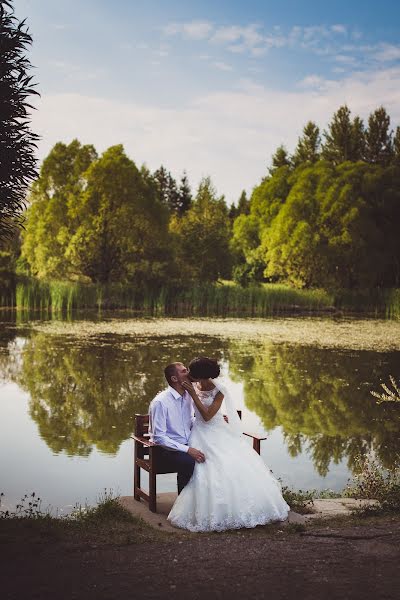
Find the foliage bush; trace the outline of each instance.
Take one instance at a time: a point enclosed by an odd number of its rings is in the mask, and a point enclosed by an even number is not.
[[[358,462],[358,472],[349,483],[344,492],[345,496],[358,499],[376,499],[379,503],[379,509],[385,512],[400,512],[400,462],[391,470],[384,469],[379,461],[372,458],[366,458],[360,458]]]

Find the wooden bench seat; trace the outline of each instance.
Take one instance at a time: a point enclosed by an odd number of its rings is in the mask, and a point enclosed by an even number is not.
[[[145,415],[135,414],[135,428],[134,433],[131,437],[134,441],[134,497],[137,501],[144,500],[148,502],[150,511],[157,512],[156,497],[156,477],[158,474],[173,473],[177,471],[173,470],[166,470],[162,468],[158,459],[158,451],[160,446],[150,441],[149,428],[149,415]],[[260,455],[261,441],[267,438],[254,434],[245,432],[244,435],[253,438],[253,449]],[[149,473],[149,493],[145,492],[141,487],[141,468]],[[241,419],[241,411],[237,411]]]

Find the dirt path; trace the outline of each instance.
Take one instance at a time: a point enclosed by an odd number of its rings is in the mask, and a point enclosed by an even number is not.
[[[342,528],[326,526],[297,533],[277,530],[271,535],[255,531],[224,534],[184,536],[128,545],[96,544],[89,540],[80,543],[37,536],[0,536],[0,557],[1,563],[0,587],[2,600],[30,599],[50,600],[121,600],[171,598],[196,600],[205,598],[254,599],[262,598],[279,599],[387,599],[398,598],[400,579],[400,522],[398,518],[363,527],[347,526]]]

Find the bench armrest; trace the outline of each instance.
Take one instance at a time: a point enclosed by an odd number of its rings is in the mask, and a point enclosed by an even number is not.
[[[148,439],[148,438],[131,435],[131,439],[135,440],[134,441],[139,443],[146,447],[153,447],[157,445],[158,444],[156,444]]]
[[[265,440],[268,438],[264,436],[264,437],[251,433],[247,432],[243,432],[243,435],[245,435],[252,438],[260,441]]]

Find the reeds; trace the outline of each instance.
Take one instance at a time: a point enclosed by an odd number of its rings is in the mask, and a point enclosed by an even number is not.
[[[72,282],[44,282],[34,279],[23,279],[17,283],[12,303],[19,311],[34,312],[49,316],[60,314],[70,314],[74,311],[94,309],[100,311],[106,309],[126,309],[156,316],[168,315],[173,316],[240,316],[261,317],[284,312],[309,312],[327,309],[332,306],[333,298],[322,290],[296,290],[287,286],[274,284],[244,288],[228,283],[206,284],[183,288],[176,286],[148,289],[122,284],[112,284],[105,286]],[[2,306],[10,306],[10,293],[0,296]]]
[[[113,284],[105,285],[55,281],[45,282],[30,278],[21,278],[14,287],[0,285],[0,306],[10,308],[16,307],[18,311],[28,313],[38,313],[50,318],[59,315],[72,315],[75,311],[90,310],[129,310],[153,316],[200,316],[265,317],[277,314],[305,314],[340,310],[346,313],[360,313],[394,319],[400,319],[400,289],[348,290],[340,290],[335,295],[320,289],[296,289],[284,284],[270,284],[256,285],[243,288],[231,282],[196,284],[190,287],[166,286],[147,288],[124,284]]]
[[[335,305],[337,308],[347,312],[353,312],[357,313],[361,312],[378,317],[381,316],[391,319],[400,319],[400,288],[372,288],[374,289],[341,290],[336,294],[335,301]]]

